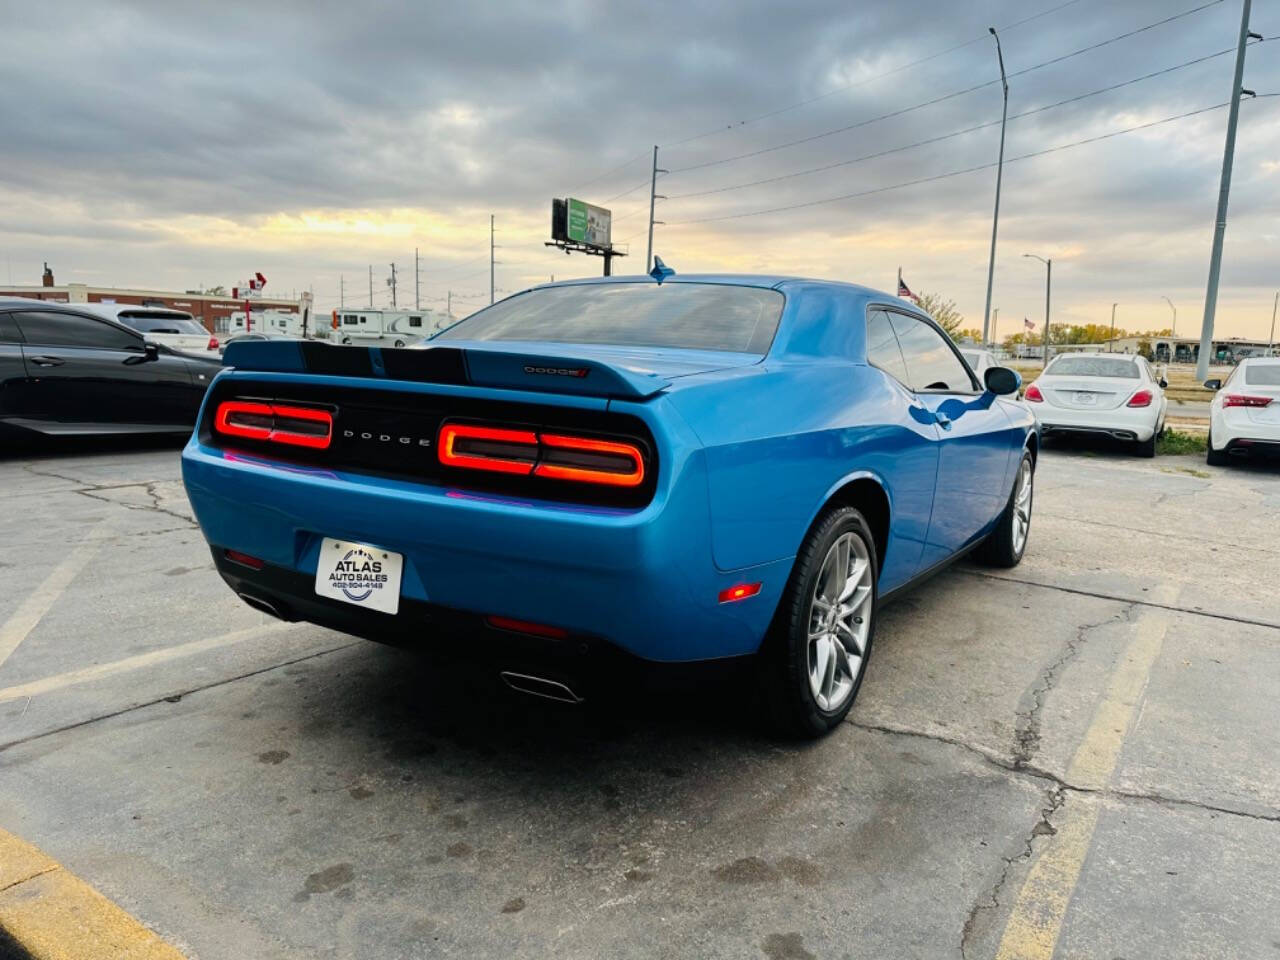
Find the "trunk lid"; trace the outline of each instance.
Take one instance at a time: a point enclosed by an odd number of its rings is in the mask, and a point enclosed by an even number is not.
[[[1141,379],[1091,376],[1060,376],[1041,376],[1038,382],[1046,401],[1060,408],[1076,410],[1105,410],[1116,409],[1125,403],[1132,394],[1142,386]]]

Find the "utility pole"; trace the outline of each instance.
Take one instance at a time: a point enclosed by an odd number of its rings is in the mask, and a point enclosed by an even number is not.
[[[1111,313],[1111,323],[1110,338],[1108,342],[1108,353],[1112,353],[1115,334],[1115,313],[1118,303],[1113,303]]]
[[[1025,257],[1039,260],[1046,264],[1046,294],[1045,323],[1042,340],[1043,350],[1043,362],[1047,367],[1050,357],[1050,345],[1051,341],[1050,324],[1051,280],[1052,258],[1047,259],[1033,254],[1022,254]]]
[[[989,330],[998,223],[1006,124],[1007,120],[1008,86],[999,38],[995,28],[990,26],[989,31],[996,41],[1003,91],[1003,107],[993,223],[983,332],[984,345],[990,346]],[[1047,353],[1048,331],[1046,327],[1045,335]]]
[[[1215,227],[1197,364],[1196,379],[1202,381],[1207,377],[1212,344],[1221,263],[1240,100],[1246,47],[1250,37],[1262,37],[1249,31],[1251,0],[1243,0],[1241,20],[1220,183],[1220,190],[1215,221]]]
[[[369,275],[369,307],[373,308],[373,278],[372,265],[369,265],[368,271]]]
[[[345,309],[345,298],[344,275],[340,275],[340,309]]]
[[[495,301],[494,264],[495,266],[494,255],[495,248],[494,241],[494,215],[491,213],[490,222],[490,302],[491,306]]]
[[[420,303],[419,264],[419,255],[418,248],[415,247],[415,310],[420,310]]]
[[[654,145],[653,152],[653,162],[651,178],[651,188],[647,250],[645,272],[646,274],[652,269],[653,245],[653,234],[655,223],[662,224],[662,222],[654,219],[656,198],[667,199],[664,195],[656,195],[656,178],[659,173],[667,173],[670,172],[657,166],[658,154],[658,145]]]
[[[1280,291],[1277,291],[1273,304],[1273,314],[1268,343],[1268,355],[1274,355],[1275,329],[1276,322],[1277,308],[1280,304]]]
[[[448,318],[452,319],[452,310],[451,305],[452,295],[452,291],[448,289],[447,294],[447,307],[446,314]]]
[[[388,282],[391,289],[392,301],[393,308],[397,307],[396,292],[396,268],[394,263],[390,263],[391,275]]]
[[[991,328],[992,344],[983,345],[990,347],[994,345],[998,340],[997,330],[998,322],[998,317],[999,307],[993,308],[992,315],[992,326]]]

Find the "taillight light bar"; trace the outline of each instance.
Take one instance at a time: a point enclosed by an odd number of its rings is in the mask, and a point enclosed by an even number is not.
[[[1145,389],[1140,389],[1131,396],[1126,405],[1127,407],[1136,408],[1148,407],[1152,402],[1153,396],[1152,391]]]
[[[229,400],[220,402],[214,419],[215,431],[226,436],[318,449],[328,449],[332,439],[333,415],[328,410],[258,401]]]
[[[464,423],[444,423],[440,429],[437,446],[439,462],[447,466],[633,489],[642,484],[645,477],[644,457],[639,447],[630,442]]]
[[[1271,403],[1273,398],[1264,396],[1236,394],[1228,394],[1223,397],[1223,407],[1265,408]]]
[[[1037,385],[1031,384],[1026,390],[1024,400],[1032,402],[1044,402],[1043,396]]]

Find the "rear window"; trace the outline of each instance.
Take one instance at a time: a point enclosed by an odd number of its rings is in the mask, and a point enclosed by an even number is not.
[[[1045,372],[1046,375],[1089,376],[1140,379],[1140,374],[1137,365],[1132,359],[1101,357],[1063,356],[1054,360]]]
[[[1245,384],[1257,386],[1280,386],[1280,363],[1272,363],[1270,364],[1248,364],[1245,368]]]
[[[713,350],[764,355],[773,341],[785,300],[778,291],[736,285],[681,283],[614,283],[543,288],[529,291],[483,310],[437,336],[436,340],[528,341]]]
[[[198,335],[208,335],[203,326],[188,316],[177,314],[170,315],[152,314],[141,315],[121,313],[118,319],[133,329],[143,333]]]

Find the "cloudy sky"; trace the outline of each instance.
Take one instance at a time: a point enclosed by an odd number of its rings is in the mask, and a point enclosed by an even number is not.
[[[276,295],[312,287],[320,307],[336,306],[343,277],[348,304],[368,302],[371,263],[377,303],[387,302],[389,263],[400,269],[399,302],[413,302],[413,248],[421,252],[421,299],[434,307],[452,289],[457,313],[488,301],[489,214],[496,215],[499,293],[548,279],[599,273],[600,260],[545,249],[551,197],[573,195],[614,209],[614,239],[631,247],[618,272],[643,270],[652,146],[661,145],[657,252],[678,271],[782,272],[852,280],[891,290],[898,265],[912,287],[952,297],[973,326],[982,325],[1001,101],[991,24],[1000,29],[1010,81],[1008,135],[994,296],[1001,332],[1043,315],[1044,267],[1022,253],[1054,258],[1054,322],[1108,322],[1115,301],[1119,327],[1167,326],[1176,304],[1179,333],[1199,331],[1227,113],[1224,108],[1157,123],[1228,100],[1241,0],[898,0],[615,4],[593,2],[354,3],[0,2],[0,281],[35,283],[47,259],[61,282],[172,289],[235,283],[259,269]],[[1220,334],[1266,336],[1280,273],[1280,96],[1242,105],[1218,315]],[[1249,48],[1244,86],[1280,94],[1280,39]],[[1268,37],[1280,35],[1280,0],[1254,0],[1252,28]],[[1046,154],[1028,155],[1142,125],[1146,128]]]

